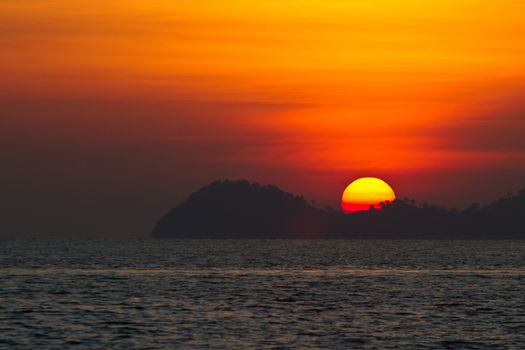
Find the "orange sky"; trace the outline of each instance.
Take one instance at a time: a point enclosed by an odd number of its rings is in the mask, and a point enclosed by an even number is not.
[[[454,206],[489,198],[525,186],[525,20],[525,2],[518,0],[302,0],[230,1],[208,0],[180,1],[10,0],[0,2],[0,116],[1,158],[8,169],[0,184],[10,188],[8,197],[40,203],[65,182],[72,192],[79,188],[95,188],[101,193],[85,206],[103,200],[116,206],[134,196],[137,212],[147,202],[152,213],[172,205],[194,189],[218,177],[243,178],[275,184],[327,204],[337,205],[342,189],[357,176],[379,176],[391,183],[397,194]],[[69,191],[55,201],[57,208],[67,207]],[[153,219],[144,218],[144,227]],[[166,192],[166,185],[177,189]]]

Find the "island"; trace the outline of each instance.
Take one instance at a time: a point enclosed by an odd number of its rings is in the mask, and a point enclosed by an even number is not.
[[[330,207],[318,208],[304,198],[284,191],[273,185],[263,185],[246,181],[218,180],[189,195],[187,199],[169,211],[159,220],[151,234],[152,238],[215,239],[525,239],[525,189],[515,194],[509,194],[485,206],[474,204],[463,210],[451,209],[435,205],[419,204],[413,199],[398,199],[389,203],[384,203],[378,208],[372,207],[368,210],[347,214]]]

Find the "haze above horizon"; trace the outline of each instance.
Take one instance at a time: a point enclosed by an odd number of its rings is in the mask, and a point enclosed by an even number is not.
[[[525,44],[525,3],[515,0],[345,1],[341,0],[277,1],[150,1],[126,0],[115,2],[78,0],[8,1],[0,3],[0,160],[3,166],[0,181],[1,232],[67,233],[79,228],[77,235],[106,232],[121,235],[149,231],[159,215],[198,188],[218,178],[247,179],[271,184],[336,207],[343,189],[351,180],[370,175],[387,180],[401,195],[446,206],[463,206],[473,202],[485,202],[525,186]]]

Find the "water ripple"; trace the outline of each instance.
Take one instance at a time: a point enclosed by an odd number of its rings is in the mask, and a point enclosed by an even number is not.
[[[255,349],[264,348],[286,349],[353,348],[384,349],[458,349],[525,348],[525,299],[523,295],[525,276],[525,244],[520,242],[424,242],[342,241],[335,242],[229,241],[120,242],[116,241],[17,241],[0,246],[0,348],[19,349],[77,348],[154,349],[177,348]],[[426,254],[421,259],[413,251]]]

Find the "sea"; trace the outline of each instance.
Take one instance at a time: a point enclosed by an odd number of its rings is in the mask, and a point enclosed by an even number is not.
[[[0,240],[0,349],[515,349],[525,349],[525,241],[300,240]]]

